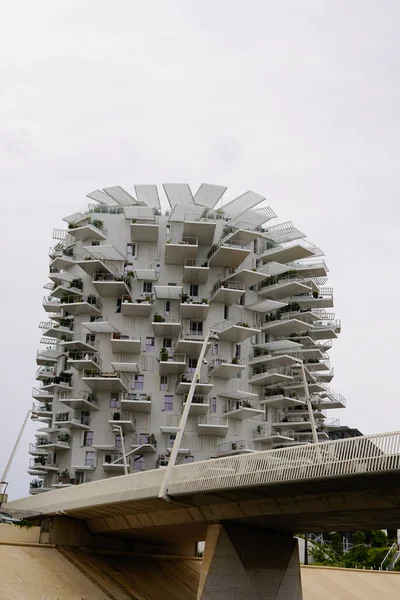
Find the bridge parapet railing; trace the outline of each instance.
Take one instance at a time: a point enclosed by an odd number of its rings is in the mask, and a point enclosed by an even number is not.
[[[174,467],[168,493],[174,495],[238,487],[247,487],[282,483],[307,479],[322,479],[371,473],[387,472],[400,469],[400,432],[395,432],[368,436],[296,446],[192,463]]]

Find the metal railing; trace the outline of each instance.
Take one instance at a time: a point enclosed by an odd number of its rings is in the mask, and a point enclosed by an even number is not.
[[[91,361],[97,364],[101,369],[102,362],[98,353],[72,350],[68,352],[68,362],[81,361]]]
[[[224,289],[240,291],[245,291],[245,284],[240,282],[218,281],[213,285],[210,295],[210,296],[214,295],[218,290],[222,288]]]
[[[135,392],[129,392],[125,393],[121,393],[120,396],[120,401],[126,401],[145,402],[151,402],[151,396],[150,394]]]
[[[229,318],[211,325],[210,329],[215,332],[220,333],[232,326],[237,326],[254,328],[254,326],[246,322],[241,321],[236,318]]]
[[[190,383],[192,382],[194,377],[194,373],[189,373],[185,372],[187,373],[182,374],[178,377],[176,385],[178,386],[181,383]],[[196,384],[212,384],[212,382],[207,378],[201,375],[199,379],[197,379]]]
[[[185,261],[184,266],[187,267],[198,267],[209,268],[208,260],[203,259],[191,258],[186,258]]]
[[[104,456],[102,463],[105,464],[115,464],[124,467],[123,462],[118,462],[123,460],[123,456],[122,453],[112,453],[107,452]]]
[[[52,405],[53,404],[49,403],[33,402],[31,410],[32,413],[43,412],[47,412],[51,413],[52,411]]]
[[[168,493],[175,495],[230,488],[260,485],[265,485],[309,479],[325,479],[370,473],[379,473],[400,470],[400,432],[394,432],[333,441],[330,441],[265,451],[257,453],[197,462],[182,466],[176,466],[173,471]]]
[[[228,425],[228,420],[226,417],[206,416],[201,416],[199,419],[198,423],[201,424],[219,426],[224,426]]]
[[[166,243],[169,245],[187,245],[198,246],[198,238],[196,237],[191,237],[183,236],[181,239],[177,240],[168,240]]]
[[[91,420],[90,416],[86,415],[81,415],[72,411],[70,412],[62,412],[56,414],[54,420],[56,423],[65,422],[70,422],[75,424],[79,424],[89,426]]]
[[[261,443],[255,441],[243,439],[241,440],[233,440],[225,442],[219,443],[217,446],[217,454],[220,455],[234,452],[239,451],[250,451],[248,450],[257,451],[261,451]]]
[[[163,314],[165,315],[160,315],[157,313],[155,313],[152,318],[152,324],[163,323],[169,324],[173,323],[176,324],[180,324],[181,322],[181,316],[179,315],[171,315]]]
[[[88,392],[82,390],[78,392],[62,391],[59,394],[59,401],[62,402],[70,400],[78,400],[82,399],[95,406],[98,406],[98,397],[92,392]]]
[[[313,256],[323,256],[323,252],[317,247],[305,240],[292,240],[294,241],[280,243],[278,242],[267,242],[263,245],[260,244],[259,249],[259,254],[261,255],[270,250],[284,250],[292,247],[299,246],[306,248],[313,252]]]
[[[225,413],[246,408],[254,408],[254,407],[250,400],[236,400],[232,399],[225,403],[223,411]]]
[[[96,350],[98,350],[99,346],[99,341],[95,339],[91,339],[94,334],[75,334],[75,332],[72,340],[65,340],[61,339],[59,343],[61,344],[59,345],[67,344],[67,348],[72,344],[76,342],[81,342],[90,346]]]
[[[112,421],[127,421],[131,422],[136,428],[136,419],[132,413],[130,412],[124,412],[119,410],[115,410],[115,411],[109,413],[109,420]]]
[[[279,428],[279,431],[274,431],[271,426],[263,425],[258,425],[253,431],[253,438],[255,439],[259,438],[274,437],[283,437],[288,438],[292,440],[294,439],[293,431]]]
[[[186,355],[184,354],[175,354],[166,356],[166,354],[162,353],[160,355],[160,362],[179,363],[186,363]]]
[[[93,371],[83,370],[83,378],[100,378],[105,379],[116,378],[120,379],[125,387],[129,387],[129,380],[127,376],[123,373],[119,371],[111,372],[107,372]]]
[[[44,366],[37,368],[35,379],[36,378],[41,377],[50,378],[54,377],[56,375],[56,371],[54,367]]]
[[[208,371],[209,373],[213,370],[219,366],[223,364],[228,365],[244,366],[245,360],[244,358],[242,359],[235,357],[234,357],[230,359],[226,359],[222,356],[220,356],[216,358],[208,365]]]
[[[386,561],[388,561],[397,548],[397,543],[393,543],[384,557],[380,565],[379,570],[382,570],[384,565]]]

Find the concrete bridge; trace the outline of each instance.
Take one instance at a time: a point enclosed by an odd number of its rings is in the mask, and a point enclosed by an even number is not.
[[[201,570],[198,599],[242,598],[248,600],[254,598],[301,599],[299,560],[293,533],[376,528],[397,528],[400,520],[400,432],[370,436],[226,457],[174,467],[168,490],[168,502],[158,496],[163,476],[163,469],[129,475],[67,488],[9,503],[9,510],[30,511],[40,519],[51,516],[51,526],[44,527],[43,540],[60,545],[69,545],[126,548],[189,555],[195,541],[206,539],[205,554]]]

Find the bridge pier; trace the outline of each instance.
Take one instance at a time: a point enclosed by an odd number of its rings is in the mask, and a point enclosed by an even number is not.
[[[260,530],[226,524],[211,524],[208,528],[198,591],[196,600],[302,600],[300,565],[297,541],[291,536],[274,534]]]

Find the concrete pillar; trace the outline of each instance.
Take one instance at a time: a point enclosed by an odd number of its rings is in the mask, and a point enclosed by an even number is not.
[[[300,568],[297,540],[290,536],[273,534],[264,531],[231,525],[211,524],[208,529],[198,591],[197,600],[302,600]]]

